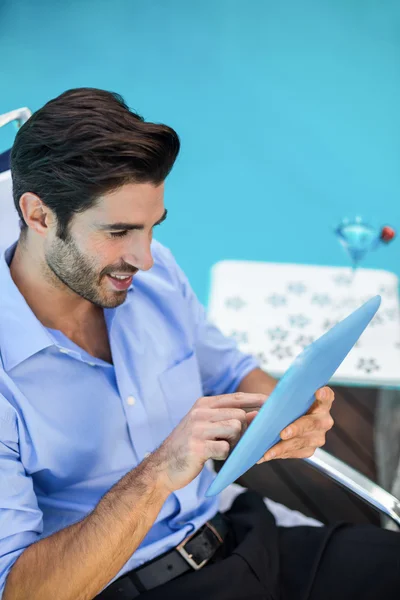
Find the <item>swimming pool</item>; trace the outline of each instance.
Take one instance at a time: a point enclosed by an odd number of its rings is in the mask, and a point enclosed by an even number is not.
[[[0,3],[0,53],[6,59],[0,68],[0,113],[25,105],[34,110],[65,89],[78,86],[95,86],[117,91],[146,118],[171,124],[182,137],[182,152],[167,185],[166,202],[170,214],[167,222],[157,233],[160,240],[172,249],[202,301],[206,303],[210,266],[224,258],[339,265],[349,264],[331,231],[342,217],[360,214],[373,223],[400,226],[400,113],[398,106],[400,87],[400,42],[397,33],[400,22],[400,5],[394,0],[383,3],[360,0],[335,2],[315,0],[268,2],[262,0],[142,1],[70,0],[69,4],[40,0],[6,0]],[[400,275],[398,241],[368,256],[364,266],[389,269]],[[2,146],[12,141],[11,128],[1,137]]]

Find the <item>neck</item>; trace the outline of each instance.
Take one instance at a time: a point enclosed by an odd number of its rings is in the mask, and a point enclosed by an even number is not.
[[[85,327],[86,323],[92,320],[98,314],[103,310],[76,294],[57,278],[55,274],[50,270],[46,263],[43,250],[36,248],[32,248],[30,244],[20,241],[17,245],[15,253],[10,266],[11,277],[33,312],[44,326],[62,331],[69,337],[73,337],[76,332]]]

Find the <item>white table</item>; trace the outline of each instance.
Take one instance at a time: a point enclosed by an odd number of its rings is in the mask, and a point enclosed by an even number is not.
[[[400,320],[398,278],[392,273],[382,270],[358,269],[353,277],[351,268],[343,268],[241,261],[223,261],[213,266],[212,275],[209,314],[211,320],[227,335],[235,337],[241,349],[258,357],[262,367],[275,377],[280,378],[303,348],[367,300],[377,294],[381,295],[382,303],[378,313],[333,377],[331,383],[375,387],[400,387]]]

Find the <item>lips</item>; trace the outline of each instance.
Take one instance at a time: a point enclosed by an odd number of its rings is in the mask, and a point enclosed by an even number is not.
[[[115,289],[119,291],[123,291],[127,290],[130,286],[132,282],[133,276],[133,274],[129,275],[122,275],[122,274],[117,277],[110,274],[105,275],[110,282],[114,289]]]

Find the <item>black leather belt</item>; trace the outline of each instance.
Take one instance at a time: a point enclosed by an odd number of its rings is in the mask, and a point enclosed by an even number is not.
[[[226,518],[221,513],[217,513],[214,518],[207,522],[198,530],[186,538],[175,548],[140,567],[125,574],[96,596],[95,600],[132,600],[144,592],[155,588],[172,580],[189,571],[198,570],[205,566],[213,557],[218,549],[222,546],[228,532],[229,528]]]

